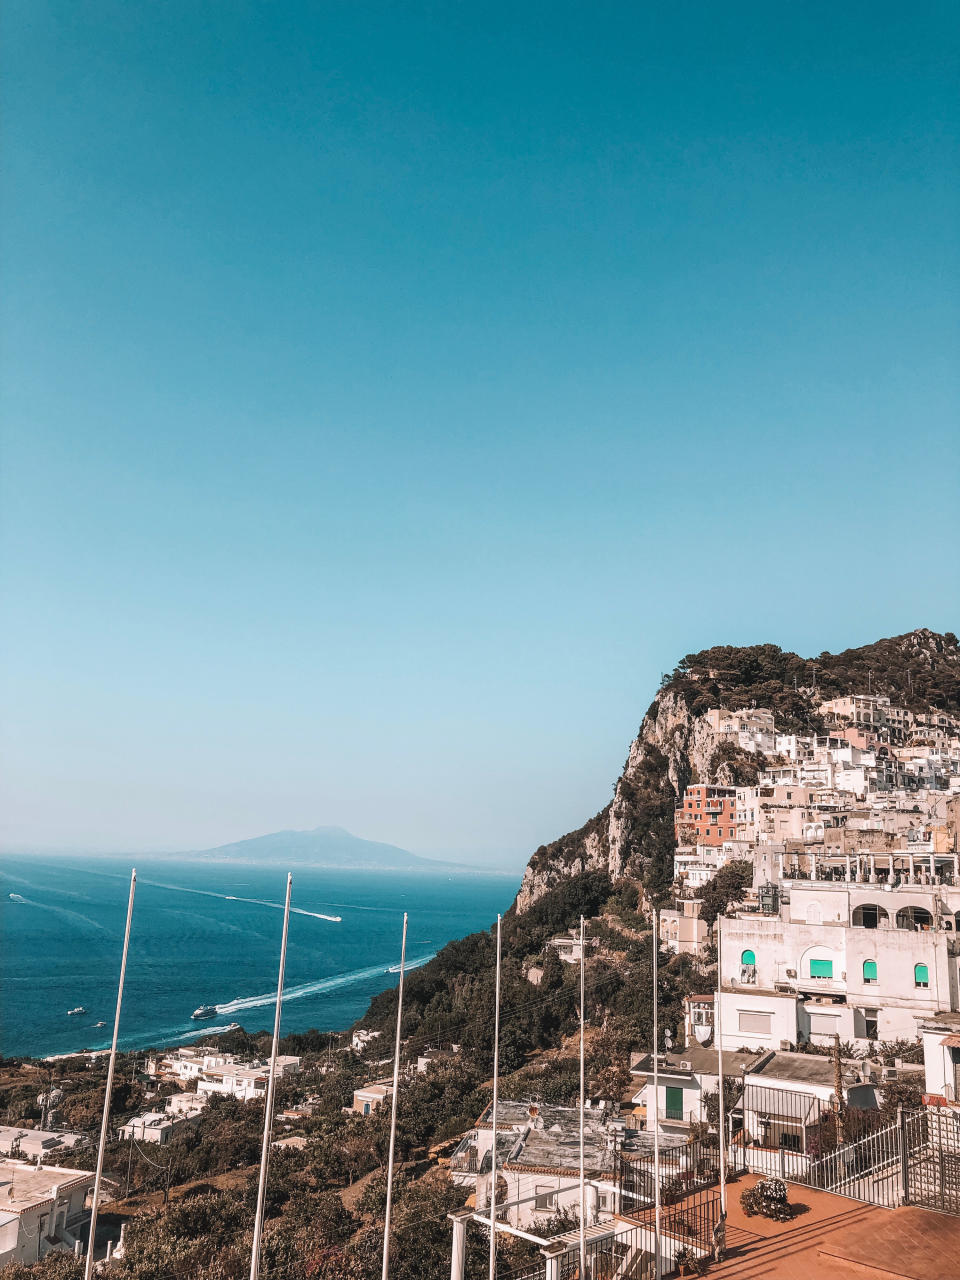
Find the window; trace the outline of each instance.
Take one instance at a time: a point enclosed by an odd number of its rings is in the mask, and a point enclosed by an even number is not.
[[[769,1036],[771,1031],[772,1013],[738,1010],[738,1031],[747,1032],[752,1034]]]
[[[535,1199],[535,1206],[537,1210],[550,1210],[556,1205],[556,1193],[553,1188],[548,1185],[541,1184],[536,1186]]]
[[[369,1102],[364,1102],[363,1106],[363,1110],[362,1114],[367,1117],[370,1113],[371,1108]]]
[[[801,1142],[801,1138],[799,1134],[788,1132],[782,1132],[780,1135],[780,1146],[783,1150],[800,1153],[802,1149]]]
[[[742,952],[741,957],[741,965],[756,965],[755,953],[752,950],[748,949]]]
[[[831,960],[811,959],[810,964],[810,977],[817,979],[832,979],[833,975],[833,964]]]
[[[917,964],[914,969],[915,988],[929,988],[929,976],[927,964]]]
[[[878,980],[877,962],[873,960],[868,960],[863,962],[863,982],[866,984],[876,984]]]
[[[878,1020],[879,1010],[874,1008],[864,1008],[863,1012],[864,1020],[864,1033],[866,1039],[873,1040],[878,1040]]]

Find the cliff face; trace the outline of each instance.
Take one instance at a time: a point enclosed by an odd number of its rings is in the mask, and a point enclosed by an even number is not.
[[[615,882],[626,875],[641,879],[648,894],[661,893],[673,878],[673,814],[677,798],[692,780],[729,785],[744,780],[742,770],[751,766],[716,753],[717,744],[704,716],[711,707],[770,707],[784,731],[809,731],[822,727],[817,708],[822,700],[870,688],[916,710],[931,705],[960,713],[960,648],[954,634],[939,635],[925,628],[836,655],[825,653],[808,660],[770,645],[736,648],[723,646],[685,657],[653,701],[632,744],[612,801],[582,828],[538,849],[528,863],[514,909],[520,914],[564,878],[592,870],[605,870]]]

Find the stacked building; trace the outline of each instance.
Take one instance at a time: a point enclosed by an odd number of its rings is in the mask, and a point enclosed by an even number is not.
[[[707,712],[716,747],[730,742],[741,761],[753,754],[758,764],[756,784],[745,786],[695,783],[686,789],[676,811],[678,902],[661,920],[661,939],[675,950],[697,953],[708,943],[707,930],[694,924],[701,886],[729,861],[752,864],[752,891],[724,922],[719,953],[720,978],[719,1033],[724,1049],[785,1050],[804,1043],[832,1044],[836,1038],[866,1052],[875,1041],[918,1040],[923,1024],[938,1015],[960,1011],[960,724],[941,711],[911,712],[878,695],[860,694],[820,704],[825,731],[807,736],[779,732],[771,711]]]

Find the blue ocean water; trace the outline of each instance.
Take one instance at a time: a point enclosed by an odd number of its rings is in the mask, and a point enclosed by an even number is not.
[[[121,1048],[173,1044],[234,1021],[252,1031],[272,1027],[286,874],[277,866],[140,857],[120,1038]],[[0,874],[0,1054],[37,1056],[110,1046],[131,861],[98,857],[3,857]],[[465,873],[340,871],[294,867],[282,1031],[343,1029],[362,1015],[372,995],[396,984],[403,911],[409,912],[408,964],[423,963],[447,941],[487,927],[515,896],[518,878]],[[217,1004],[219,1014],[209,1022],[192,1022],[190,1014],[201,1004]],[[66,1016],[75,1006],[85,1006],[87,1014]]]

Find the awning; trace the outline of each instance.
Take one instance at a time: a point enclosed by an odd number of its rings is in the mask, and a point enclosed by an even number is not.
[[[960,1034],[951,1034],[944,1037],[940,1042],[941,1046],[960,1049]]]

